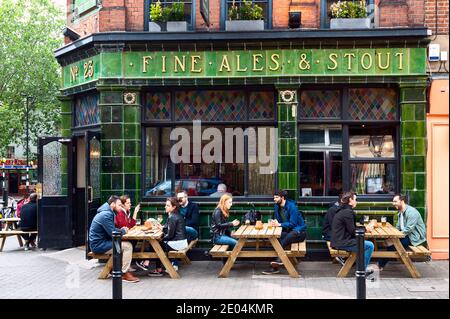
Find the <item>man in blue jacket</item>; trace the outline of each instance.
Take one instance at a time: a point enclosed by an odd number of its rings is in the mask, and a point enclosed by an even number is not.
[[[292,200],[287,199],[287,192],[283,190],[279,190],[274,193],[274,219],[273,226],[282,226],[282,233],[279,240],[281,245],[284,249],[288,248],[293,243],[303,242],[306,238],[306,225],[302,215],[297,208],[296,203]],[[271,269],[262,272],[264,274],[276,274],[280,272],[279,267],[283,265],[282,260],[278,259],[271,262]]]
[[[199,226],[198,227],[199,221],[199,207],[197,203],[188,200],[188,195],[186,190],[177,193],[177,199],[180,205],[179,212],[184,217],[186,226],[185,228],[188,242],[189,242],[198,238]]]
[[[97,213],[92,221],[89,232],[89,245],[92,252],[99,254],[112,254],[112,231],[120,231],[123,235],[128,232],[128,227],[123,227],[120,229],[115,228],[114,222],[115,214],[114,212],[119,212],[121,208],[121,201],[119,197],[113,194],[97,211]],[[139,282],[138,278],[134,276],[128,271],[132,260],[132,253],[133,249],[131,243],[126,241],[122,241],[122,280],[126,282]]]

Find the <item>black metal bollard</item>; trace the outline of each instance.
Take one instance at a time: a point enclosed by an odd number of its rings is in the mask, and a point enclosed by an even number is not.
[[[112,235],[113,243],[113,262],[112,279],[113,277],[112,284],[113,284],[112,289],[112,295],[113,299],[122,299],[122,251],[121,246],[122,234],[121,232],[113,231]]]
[[[357,299],[366,299],[366,273],[365,268],[364,245],[364,240],[365,228],[360,227],[356,229],[355,233],[357,242],[357,256],[356,263],[357,269],[355,273],[356,277],[357,285]]]

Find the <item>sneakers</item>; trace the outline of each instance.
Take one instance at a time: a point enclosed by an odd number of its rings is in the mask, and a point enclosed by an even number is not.
[[[373,269],[369,269],[365,271],[365,276],[367,277],[374,273],[374,270]]]
[[[178,272],[179,267],[177,267],[179,266],[172,263],[172,265],[174,269],[174,270]],[[164,271],[167,273],[169,273],[167,269]]]
[[[148,276],[153,277],[161,277],[165,274],[162,272],[160,272],[156,270],[152,270],[154,271],[150,271],[148,274]]]
[[[130,272],[126,272],[126,273],[122,275],[122,281],[127,282],[136,283],[134,282],[139,282],[139,279],[131,274]]]
[[[29,249],[29,241],[26,241],[24,245],[24,251],[28,251]]]
[[[283,262],[278,258],[274,261],[273,261],[270,263],[272,267],[276,267],[283,266]]]
[[[35,242],[36,241],[30,241],[30,244],[32,248],[36,248],[37,246]]]
[[[144,271],[148,271],[148,266],[145,266],[144,261],[136,261],[135,264],[138,268]]]
[[[262,271],[262,274],[267,275],[271,275],[280,273],[280,270],[277,268],[273,268],[266,270]]]

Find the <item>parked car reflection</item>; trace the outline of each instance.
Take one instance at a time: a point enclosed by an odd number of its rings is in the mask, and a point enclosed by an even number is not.
[[[208,196],[213,193],[217,191],[217,186],[221,183],[223,183],[223,180],[218,178],[201,178],[197,179],[184,179],[176,180],[175,185],[175,193],[182,190],[187,190],[189,196]],[[146,191],[145,196],[172,196],[171,186],[171,180],[160,182],[150,189]]]

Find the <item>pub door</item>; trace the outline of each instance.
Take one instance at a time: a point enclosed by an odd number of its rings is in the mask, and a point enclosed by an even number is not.
[[[98,208],[101,204],[100,179],[100,169],[101,165],[100,150],[100,132],[87,131],[85,134],[86,150],[85,155],[86,159],[85,172],[85,183],[87,191],[85,193],[85,224],[86,226],[85,231],[86,253],[86,258],[89,251],[89,230],[92,220],[96,214]]]
[[[72,195],[73,191],[72,172],[73,151],[72,146],[72,141],[70,138],[54,137],[45,137],[39,139],[38,148],[38,180],[42,185],[42,193],[38,202],[38,246],[41,248],[54,248],[59,249],[73,247],[72,208]]]

